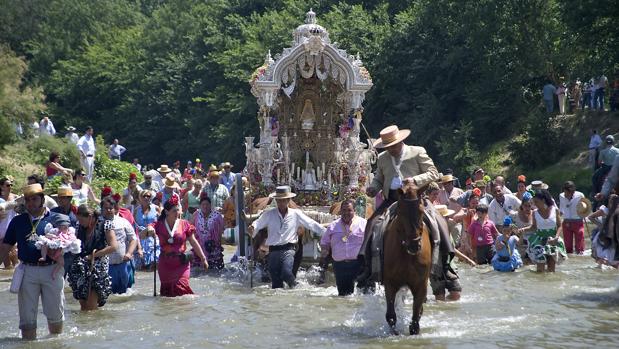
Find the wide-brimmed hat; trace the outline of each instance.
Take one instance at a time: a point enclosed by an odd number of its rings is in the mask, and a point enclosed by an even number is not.
[[[73,191],[71,188],[67,187],[58,187],[57,197],[72,197],[73,195]]]
[[[224,168],[228,167],[232,168],[234,166],[229,162],[223,162],[221,167]]]
[[[584,218],[591,214],[592,210],[592,204],[590,200],[584,197],[579,200],[579,201],[576,206],[576,211],[578,216],[582,218]]]
[[[446,217],[453,215],[455,212],[454,210],[448,209],[448,206],[446,205],[434,205],[435,210],[441,215],[441,216]]]
[[[386,127],[380,131],[380,139],[374,141],[374,148],[385,148],[396,144],[404,140],[410,135],[411,131],[407,129],[400,130],[396,125],[392,125]]]
[[[167,164],[162,164],[157,170],[158,172],[163,174],[166,173],[172,172],[172,171],[168,166]]]
[[[527,190],[532,190],[530,189],[537,190],[541,190],[548,189],[549,186],[547,184],[540,180],[534,180],[536,181],[532,181],[531,184],[526,187]]]
[[[212,170],[208,173],[208,177],[209,179],[215,177],[220,177],[220,172],[216,170]]]
[[[275,192],[270,194],[269,197],[276,199],[285,199],[292,198],[296,196],[296,194],[291,192],[291,187],[289,186],[277,186]]]
[[[28,185],[23,188],[23,194],[25,197],[30,196],[42,194],[44,194],[44,192],[40,184],[36,183],[34,184]]]
[[[175,180],[175,177],[171,175],[169,175],[165,177],[164,183],[165,187],[174,189],[179,188],[178,184]]]
[[[447,175],[445,175],[441,176],[440,181],[440,183],[444,183],[453,182],[455,180],[453,176],[454,175],[449,174]]]

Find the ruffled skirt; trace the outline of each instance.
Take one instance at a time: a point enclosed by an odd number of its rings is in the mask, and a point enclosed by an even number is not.
[[[557,231],[553,229],[548,229],[546,230],[539,230],[530,235],[527,254],[534,263],[541,264],[545,264],[547,261],[547,257],[553,257],[556,263],[560,263],[568,257],[565,248],[563,240],[559,237],[557,241],[553,244],[549,244],[547,240],[550,238],[555,237]]]
[[[91,264],[85,257],[76,256],[70,268],[68,275],[68,280],[73,292],[74,298],[78,300],[87,300],[89,295],[89,283],[90,289],[95,291],[98,297],[98,306],[101,307],[106,303],[107,299],[111,293],[111,279],[109,273],[109,257],[105,256],[95,259],[94,266],[91,272],[90,268]]]

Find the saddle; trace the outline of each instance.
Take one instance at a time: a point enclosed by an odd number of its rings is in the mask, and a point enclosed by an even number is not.
[[[390,222],[395,218],[399,202],[395,202],[382,213],[375,216],[370,222],[369,231],[371,235],[370,243],[371,265],[371,280],[381,283],[384,269],[384,234]],[[440,244],[440,233],[433,206],[428,205],[425,210],[423,220],[429,231],[434,246]]]

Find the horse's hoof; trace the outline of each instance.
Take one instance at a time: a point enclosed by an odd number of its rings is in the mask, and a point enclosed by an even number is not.
[[[399,336],[400,334],[398,330],[394,327],[390,327],[390,328],[392,335]]]
[[[410,335],[417,335],[421,332],[420,331],[419,323],[411,323],[411,325],[409,327]]]

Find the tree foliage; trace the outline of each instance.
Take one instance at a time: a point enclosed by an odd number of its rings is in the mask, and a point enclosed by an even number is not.
[[[255,68],[261,65],[269,48],[274,55],[290,44],[292,30],[303,21],[305,12],[312,6],[321,24],[330,31],[331,39],[352,54],[360,53],[373,77],[374,86],[366,98],[365,124],[373,135],[391,122],[413,130],[412,142],[426,146],[442,166],[463,171],[472,166],[492,143],[533,127],[529,114],[538,107],[540,87],[547,78],[599,75],[602,71],[612,76],[618,61],[616,21],[618,8],[611,0],[584,1],[528,0],[423,0],[411,1],[362,0],[347,1],[265,0],[246,1],[224,0],[106,0],[90,1],[68,0],[0,0],[0,40],[28,59],[30,67],[27,83],[43,85],[56,124],[92,125],[108,139],[118,138],[129,149],[127,155],[154,164],[198,157],[208,162],[227,159],[239,165],[244,164],[243,136],[257,133],[256,104],[247,82]]]
[[[26,125],[33,121],[33,116],[38,115],[40,111],[44,110],[44,97],[40,88],[36,87],[23,86],[22,81],[27,68],[26,62],[22,59],[14,55],[16,54],[6,47],[0,44],[0,147],[13,141],[16,136],[15,130],[17,125],[21,123],[27,129]]]

